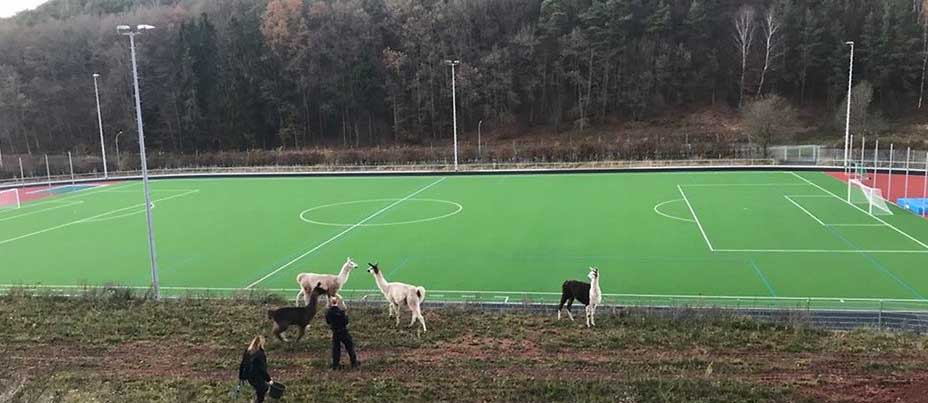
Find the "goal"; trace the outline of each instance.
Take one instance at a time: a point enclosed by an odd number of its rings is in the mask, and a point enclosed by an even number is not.
[[[21,205],[18,189],[10,189],[6,190],[0,190],[0,210],[8,209],[12,209],[19,208]]]
[[[872,215],[891,215],[893,214],[886,202],[880,189],[867,186],[863,184],[860,180],[853,179],[848,182],[848,203],[856,206],[866,211]]]

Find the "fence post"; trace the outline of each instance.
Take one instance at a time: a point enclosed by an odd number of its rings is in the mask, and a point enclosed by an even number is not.
[[[880,299],[880,306],[878,314],[878,328],[882,330],[882,318],[884,306],[884,300]]]
[[[25,183],[24,169],[23,168],[22,159],[20,156],[18,159],[20,170],[20,178],[22,183]]]
[[[51,184],[50,169],[48,160],[48,156],[49,155],[45,154],[45,158],[47,177],[47,185],[50,189],[51,188]]]
[[[894,144],[891,143],[890,147],[889,176],[888,184],[887,197],[892,194],[893,173],[894,159]]]
[[[2,151],[2,147],[0,147],[0,169],[4,168],[3,167],[3,162]]]
[[[75,178],[73,164],[72,156],[70,151],[68,151],[69,164],[71,179],[71,183],[75,185]]]
[[[906,166],[905,181],[905,187],[903,197],[908,197],[909,193],[909,174],[911,154],[911,147],[908,147],[907,150]]]

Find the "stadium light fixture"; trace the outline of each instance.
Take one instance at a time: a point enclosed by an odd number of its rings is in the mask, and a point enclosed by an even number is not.
[[[454,170],[457,171],[458,169],[458,152],[457,131],[456,108],[456,98],[455,75],[455,66],[460,65],[460,60],[444,60],[444,64],[451,66],[452,86],[453,119],[453,123],[454,163]]]
[[[145,31],[154,29],[156,27],[149,25],[139,25],[134,28],[127,25],[119,25],[116,32],[129,37],[132,63],[138,136],[145,206],[148,234],[149,252],[152,281],[152,288],[155,300],[160,299],[160,290],[156,248],[152,215],[152,203],[147,166],[141,105],[136,54],[135,47],[135,36]]]
[[[98,124],[100,136],[101,148],[102,159],[103,161],[104,179],[108,178],[108,172],[106,156],[106,152],[104,138],[104,134],[102,124],[102,117],[99,94],[98,85],[97,81],[101,74],[94,73],[93,76],[96,102],[98,119]]]
[[[851,107],[852,89],[853,71],[854,49],[854,41],[849,41],[844,44],[850,46],[849,71],[847,99],[847,104],[845,136],[844,159],[844,164],[845,168],[849,167],[849,155],[850,135],[849,131]]]

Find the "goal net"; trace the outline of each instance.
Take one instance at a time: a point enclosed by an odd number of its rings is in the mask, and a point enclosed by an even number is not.
[[[0,190],[0,210],[8,209],[12,209],[19,208],[21,205],[18,189],[10,189],[6,190]]]
[[[885,200],[880,189],[867,186],[863,184],[860,180],[853,179],[848,182],[848,203],[856,206],[866,211],[872,215],[893,215]]]

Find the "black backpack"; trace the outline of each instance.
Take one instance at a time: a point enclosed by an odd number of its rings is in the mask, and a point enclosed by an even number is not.
[[[239,381],[245,381],[251,378],[253,370],[252,365],[252,358],[247,349],[243,354],[239,369]]]

